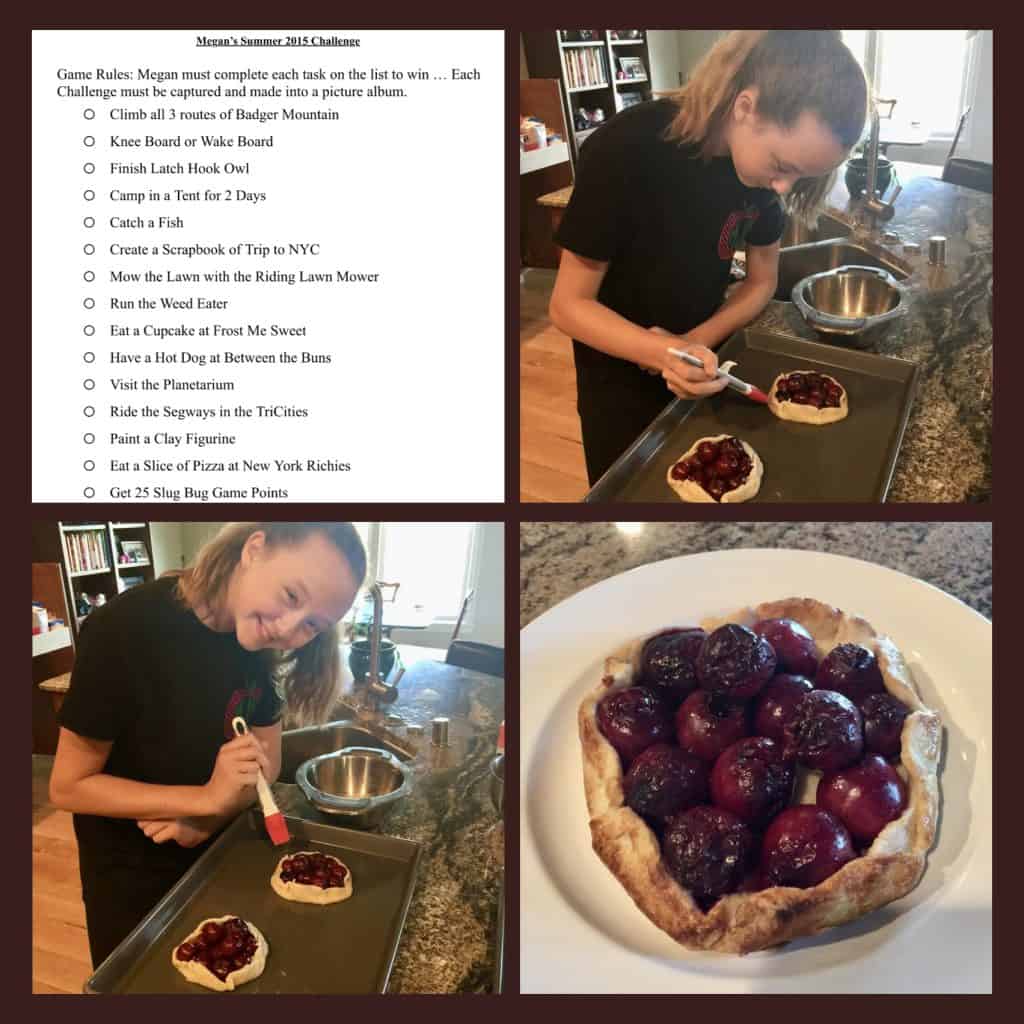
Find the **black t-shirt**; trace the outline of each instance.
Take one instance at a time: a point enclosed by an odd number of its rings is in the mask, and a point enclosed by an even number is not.
[[[722,304],[734,251],[749,245],[769,245],[780,239],[786,218],[778,197],[771,190],[746,187],[739,179],[730,156],[702,160],[694,147],[665,140],[664,134],[678,109],[669,99],[638,104],[619,114],[593,134],[581,148],[572,196],[555,236],[559,244],[579,256],[609,263],[598,296],[599,301],[641,327],[659,326],[680,335],[708,319]],[[608,355],[577,341],[574,346],[577,368],[638,373],[637,365]]]
[[[135,587],[92,612],[83,625],[68,694],[59,713],[59,724],[82,736],[114,742],[103,772],[147,783],[170,785],[202,785],[209,780],[220,747],[234,736],[230,719],[240,714],[250,726],[269,726],[279,719],[282,708],[263,655],[241,648],[234,633],[218,633],[205,626],[175,595],[176,580],[168,578]],[[94,872],[120,868],[176,875],[189,866],[206,848],[207,843],[188,850],[173,841],[157,844],[143,834],[135,820],[76,814],[74,820],[83,868],[83,886]]]

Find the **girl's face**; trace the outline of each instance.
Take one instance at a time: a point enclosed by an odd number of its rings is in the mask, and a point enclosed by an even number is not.
[[[304,646],[318,634],[340,620],[352,605],[358,585],[345,558],[323,534],[315,532],[296,544],[267,545],[265,533],[259,531],[250,535],[243,548],[241,558],[229,584],[224,610],[226,626],[233,627],[240,645],[251,651],[265,649],[290,650]]]
[[[828,174],[845,159],[846,152],[827,126],[812,112],[804,111],[789,130],[756,114],[757,88],[751,88],[740,93],[736,98],[730,119],[725,128],[725,137],[738,177],[748,187],[771,189],[781,196],[787,194],[799,179],[820,177]]]

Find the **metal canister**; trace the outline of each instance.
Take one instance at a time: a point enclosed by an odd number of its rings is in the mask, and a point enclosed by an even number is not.
[[[937,235],[929,238],[928,242],[929,248],[929,263],[933,265],[944,265],[946,261],[945,259],[946,247],[946,237]]]

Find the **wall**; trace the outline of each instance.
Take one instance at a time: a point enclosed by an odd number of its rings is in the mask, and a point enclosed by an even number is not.
[[[169,570],[183,568],[186,563],[184,556],[183,523],[150,522],[150,534],[153,550],[152,554],[154,573],[156,577]]]
[[[664,30],[648,29],[647,34],[651,65],[652,87],[654,92],[677,89],[684,84],[689,73],[725,30]]]

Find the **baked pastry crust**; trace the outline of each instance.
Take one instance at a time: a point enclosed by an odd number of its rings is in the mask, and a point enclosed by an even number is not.
[[[844,419],[849,413],[847,390],[836,378],[818,371],[802,371],[798,370],[781,373],[774,380],[768,393],[769,408],[777,418],[814,425],[825,425]],[[787,401],[780,402],[776,397],[777,386],[780,380],[796,374],[810,373],[814,372],[837,385],[841,390],[840,403],[839,407],[826,407],[819,409],[811,405],[800,404]]]
[[[755,497],[759,490],[763,474],[763,464],[754,449],[746,441],[739,439],[752,464],[749,475],[741,486],[723,494],[720,503],[740,503]],[[671,477],[672,466],[670,466],[665,477],[669,485],[684,502],[715,502],[714,498],[700,485],[690,480],[678,480]],[[698,446],[705,441],[717,442],[734,435],[722,434],[700,438],[674,462],[673,466],[694,454]]]
[[[260,976],[263,972],[269,949],[267,941],[253,923],[246,920],[245,924],[257,939],[257,948],[251,960],[241,968],[228,974],[223,982],[199,961],[179,961],[175,955],[179,942],[171,952],[171,960],[174,967],[189,981],[217,991],[232,991],[242,985]],[[210,922],[222,923],[237,915],[223,915],[225,916],[205,919],[181,942],[193,940],[201,931],[204,925]]]
[[[632,685],[646,637],[623,646],[606,659],[604,676],[579,706],[578,719],[593,848],[643,912],[656,925],[686,948],[743,954],[781,944],[853,920],[907,894],[919,881],[935,836],[939,806],[937,772],[941,743],[941,723],[937,714],[922,704],[902,655],[889,637],[878,634],[866,620],[810,598],[792,598],[741,609],[731,615],[699,623],[708,632],[729,621],[749,626],[761,618],[793,618],[812,634],[821,656],[840,643],[860,643],[875,653],[887,690],[911,708],[903,727],[901,761],[908,783],[908,805],[902,816],[885,827],[862,857],[855,858],[822,883],[811,888],[775,887],[758,892],[728,894],[705,913],[663,865],[658,838],[643,820],[624,803],[621,762],[617,753],[598,729],[596,706],[607,693]]]
[[[349,899],[353,892],[353,883],[351,870],[340,859],[329,854],[323,855],[340,864],[347,869],[344,886],[332,886],[326,889],[292,881],[286,882],[281,879],[282,866],[284,861],[300,854],[308,855],[318,851],[298,851],[286,855],[279,861],[270,879],[271,886],[278,895],[288,900],[324,905],[340,902]]]

